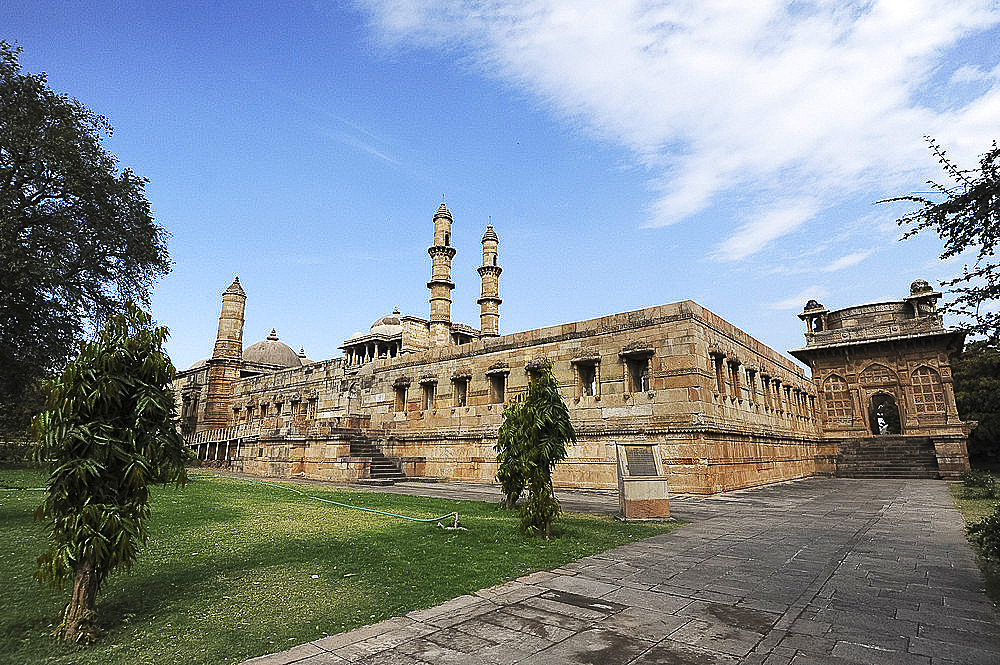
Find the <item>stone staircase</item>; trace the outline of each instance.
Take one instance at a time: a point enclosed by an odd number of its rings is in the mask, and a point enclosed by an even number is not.
[[[849,478],[940,478],[933,441],[928,437],[890,436],[853,439],[840,440],[835,476]]]
[[[384,456],[374,442],[366,438],[351,441],[350,453],[351,457],[360,457],[369,458],[369,479],[364,479],[370,483],[387,485],[406,478],[398,461]]]

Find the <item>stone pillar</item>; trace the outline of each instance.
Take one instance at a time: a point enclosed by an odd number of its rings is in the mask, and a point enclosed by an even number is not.
[[[239,379],[243,346],[242,341],[246,295],[237,277],[224,293],[222,299],[222,305],[217,336],[212,358],[208,362],[208,387],[203,421],[198,425],[198,431],[223,428],[229,425],[231,413],[231,402],[235,383]]]
[[[442,203],[434,216],[434,245],[428,248],[428,252],[432,259],[432,276],[427,286],[430,290],[430,304],[429,333],[431,346],[448,346],[451,342],[451,327],[450,308],[452,303],[451,292],[455,286],[450,277],[451,262],[457,250],[450,245],[452,217],[446,206]]]
[[[497,256],[498,238],[492,226],[489,224],[482,239],[483,253],[483,264],[478,269],[482,282],[481,296],[478,302],[481,306],[481,332],[483,337],[498,337],[499,307],[502,301],[499,297],[499,276],[502,271],[498,264]]]

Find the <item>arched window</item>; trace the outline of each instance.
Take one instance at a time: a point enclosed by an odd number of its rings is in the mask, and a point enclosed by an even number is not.
[[[912,385],[914,396],[915,411],[919,414],[943,413],[945,409],[944,391],[940,376],[936,370],[926,366],[921,366],[912,373]]]
[[[853,416],[853,405],[849,388],[846,381],[841,377],[837,375],[831,375],[823,382],[823,394],[826,413],[829,418],[849,418]]]
[[[884,365],[877,363],[873,363],[862,372],[859,378],[861,383],[865,385],[878,385],[897,384],[897,379],[896,374],[890,369]]]

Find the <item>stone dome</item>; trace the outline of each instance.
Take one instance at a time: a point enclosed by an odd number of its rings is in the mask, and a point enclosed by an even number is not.
[[[301,360],[298,354],[290,347],[279,340],[273,328],[271,333],[267,338],[248,347],[243,352],[243,361],[248,362],[284,367],[301,367]]]
[[[398,309],[394,309],[392,313],[377,320],[370,328],[370,334],[379,334],[387,336],[393,336],[401,334],[402,328],[400,317],[400,313]]]

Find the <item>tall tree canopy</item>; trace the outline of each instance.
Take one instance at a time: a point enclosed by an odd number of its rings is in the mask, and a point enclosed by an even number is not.
[[[43,378],[59,370],[70,357],[76,341],[129,299],[148,304],[152,283],[170,270],[164,230],[154,223],[144,191],[146,181],[127,169],[119,171],[116,158],[105,150],[101,142],[113,132],[107,120],[76,101],[50,90],[45,74],[23,74],[19,62],[20,49],[0,40],[0,434],[25,430],[29,415],[23,406]]]
[[[887,200],[915,202],[920,207],[899,219],[899,224],[910,228],[903,237],[907,238],[925,229],[933,229],[945,243],[941,259],[956,257],[968,251],[975,253],[974,263],[964,265],[962,274],[944,283],[956,297],[947,309],[971,320],[970,332],[988,337],[994,342],[1000,341],[1000,312],[997,307],[1000,302],[1000,265],[996,262],[995,253],[1000,235],[1000,148],[995,140],[990,150],[981,157],[978,169],[964,170],[955,165],[936,141],[927,139],[950,181],[947,185],[929,181],[935,197],[912,195],[897,197]]]
[[[57,587],[72,581],[74,592],[56,634],[76,642],[93,639],[96,597],[105,578],[118,567],[130,568],[145,540],[149,515],[149,485],[154,482],[185,481],[185,448],[175,422],[175,403],[170,386],[175,370],[162,348],[168,330],[153,327],[150,316],[129,302],[122,313],[111,315],[95,340],[81,345],[80,353],[59,376],[46,384],[46,408],[33,419],[32,428],[41,458],[51,469],[46,498],[35,516],[45,520],[50,533],[50,547],[38,560],[37,579]]]
[[[978,425],[969,436],[968,449],[970,460],[974,465],[1000,468],[1000,347],[985,340],[979,340],[969,343],[962,354],[952,365],[956,404],[962,418],[978,421]]]

